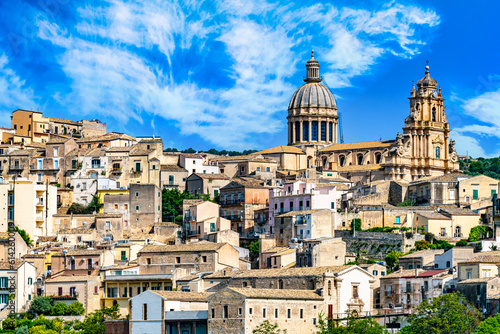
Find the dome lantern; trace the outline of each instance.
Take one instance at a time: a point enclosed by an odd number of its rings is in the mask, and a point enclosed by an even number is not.
[[[304,81],[308,83],[311,82],[321,82],[322,80],[319,75],[319,63],[314,57],[314,50],[312,50],[311,55],[311,59],[307,62],[306,67],[307,71],[307,75]]]

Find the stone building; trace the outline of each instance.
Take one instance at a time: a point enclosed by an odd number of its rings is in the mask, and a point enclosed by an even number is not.
[[[323,298],[322,302],[318,303],[317,310],[329,318],[345,315],[348,310],[355,310],[361,313],[372,311],[373,285],[374,281],[372,275],[357,266],[334,266],[331,267],[295,268],[273,269],[262,269],[241,271],[229,270],[224,270],[203,277],[204,281],[209,282],[213,281],[219,283],[207,289],[210,291],[219,291],[227,287],[241,289],[264,289],[270,291],[288,290],[297,291],[309,291],[317,294]],[[274,304],[280,304],[276,300]]]
[[[239,253],[234,247],[226,243],[219,244],[204,241],[191,244],[169,245],[149,245],[140,250],[138,254],[137,262],[140,266],[140,274],[149,274],[164,273],[176,268],[184,268],[194,271],[199,271],[212,272],[228,268],[239,268]]]
[[[332,237],[334,235],[335,225],[335,212],[328,209],[319,209],[315,210],[291,211],[277,216],[275,220],[274,233],[277,245],[280,246],[287,246],[293,239],[297,239],[301,241],[306,240],[328,237]]]
[[[185,186],[186,180],[189,174],[187,170],[179,166],[175,165],[166,165],[162,164],[160,167],[161,171],[160,172],[160,187],[170,189],[177,189],[181,192],[185,192]]]
[[[230,178],[223,174],[206,174],[192,173],[186,180],[186,191],[195,196],[204,194],[208,194],[210,198],[214,198],[218,196],[220,192],[220,189],[226,185],[230,182]]]
[[[346,244],[341,238],[325,238],[303,240],[301,246],[297,247],[296,260],[296,267],[312,267],[335,266],[339,266],[345,264]]]
[[[498,301],[500,292],[500,277],[483,277],[481,278],[475,278],[469,279],[459,282],[457,286],[458,290],[466,299],[486,316],[493,316],[500,311],[498,308],[498,302],[495,303],[493,300]]]
[[[114,253],[108,250],[101,250],[81,249],[79,250],[73,250],[58,252],[51,255],[51,267],[52,275],[65,275],[69,276],[86,275],[98,275],[101,268],[104,267],[114,265]]]
[[[325,299],[314,291],[306,290],[285,290],[241,288],[227,288],[208,296],[209,313],[208,318],[208,334],[241,334],[252,333],[254,329],[266,320],[278,326],[280,330],[286,330],[289,334],[312,333],[317,330],[316,325]]]
[[[428,249],[406,255],[399,258],[399,267],[403,269],[409,269],[407,270],[416,269],[430,269],[434,268],[434,264],[435,256],[445,253],[443,249]]]
[[[154,223],[162,221],[162,213],[161,209],[162,199],[160,188],[154,184],[136,184],[130,183],[130,228],[132,229],[151,228],[154,224]]]
[[[107,241],[114,241],[119,240],[123,238],[124,222],[122,214],[100,213],[95,215],[95,220],[96,228],[98,232],[100,237]]]
[[[61,276],[49,279],[45,281],[45,295],[53,298],[57,304],[57,302],[63,302],[70,303],[78,301],[82,304],[85,310],[85,314],[88,314],[96,310],[100,309],[100,278],[96,275],[91,276],[89,275],[83,275],[81,276]]]
[[[491,251],[487,252],[481,252],[470,258],[464,261],[458,262],[458,282],[471,279],[485,278],[490,277],[494,277],[499,275],[500,257],[500,251]]]
[[[256,180],[249,178],[235,178],[228,184],[220,189],[220,198],[219,202],[221,206],[220,211],[220,215],[225,218],[231,220],[231,226],[232,230],[236,231],[242,236],[254,232],[254,211],[265,208],[268,204],[269,198],[269,189]]]

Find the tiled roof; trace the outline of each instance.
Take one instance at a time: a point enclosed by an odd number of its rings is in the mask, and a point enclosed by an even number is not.
[[[254,179],[249,180],[248,178],[242,179],[244,178],[235,178],[235,179],[225,186],[220,189],[229,189],[245,187],[246,188],[267,188],[262,185],[262,181]]]
[[[460,262],[460,264],[471,263],[500,263],[500,251],[490,251],[488,252],[482,252],[477,254],[477,255],[470,259],[463,261]]]
[[[199,279],[201,275],[202,274],[192,274],[185,276],[177,279],[178,283],[180,281],[191,281],[197,279]]]
[[[447,269],[442,269],[440,270],[432,270],[426,271],[418,275],[418,277],[429,277],[446,272],[449,270]]]
[[[161,227],[181,227],[177,224],[172,222],[157,222],[153,225],[156,227],[156,226]]]
[[[433,256],[435,255],[444,253],[444,250],[442,249],[435,249],[437,250],[431,249],[426,249],[428,250],[423,250],[400,257],[400,259],[404,259],[422,257],[429,256]]]
[[[231,178],[224,174],[216,174],[198,173],[194,173],[191,175],[195,175],[203,179],[215,179],[228,180]]]
[[[19,149],[21,150],[16,150],[9,153],[7,154],[10,156],[27,156],[35,154],[37,151],[34,149]]]
[[[284,153],[295,154],[306,154],[299,148],[294,146],[290,146],[281,145],[267,149],[254,153],[252,154],[261,154],[259,155],[268,154]]]
[[[277,218],[286,217],[293,217],[299,215],[303,215],[315,213],[321,211],[328,210],[326,209],[316,209],[312,210],[308,210],[296,211],[291,211],[277,216]]]
[[[103,252],[103,250],[93,250],[85,249],[82,249],[78,250],[69,250],[66,254],[67,256],[94,255],[101,255]],[[59,252],[52,255],[53,256],[63,256],[65,255],[64,252]]]
[[[183,172],[187,172],[187,170],[179,166],[175,165],[161,165],[160,168],[161,170],[170,171]]]
[[[460,284],[474,284],[487,282],[496,278],[498,277],[484,277],[482,278],[476,278],[468,279],[457,283]]]
[[[426,218],[431,219],[449,220],[451,220],[451,218],[444,215],[440,213],[436,212],[422,212],[418,214]]]
[[[157,294],[162,297],[168,300],[182,301],[195,302],[204,302],[208,301],[208,297],[213,293],[203,292],[192,292],[172,291],[148,290]]]
[[[414,277],[419,275],[423,273],[425,271],[422,269],[409,269],[403,270],[399,269],[401,270],[392,273],[388,275],[382,277],[379,279],[403,278],[406,277]]]
[[[191,158],[202,159],[202,158],[199,154],[187,153],[181,153],[180,155],[186,158]]]
[[[225,277],[242,278],[251,278],[274,277],[289,277],[312,276],[322,275],[327,272],[331,272],[333,274],[337,274],[354,266],[327,266],[325,267],[304,267],[280,269],[259,269],[239,271],[237,270],[223,270],[204,277],[207,278],[221,278]]]
[[[469,178],[472,176],[461,173],[450,173],[446,174],[437,176],[425,177],[414,181],[409,184],[413,185],[428,182],[451,182],[458,181],[459,178]]]
[[[65,229],[59,230],[58,234],[91,234],[97,231],[94,229],[88,228],[84,228],[78,227],[80,228],[75,228]]]
[[[479,214],[475,212],[470,209],[462,208],[452,205],[447,205],[449,206],[439,206],[440,210],[453,215],[477,215]]]
[[[122,216],[122,214],[114,214],[104,213],[100,213],[95,215],[96,218],[121,218]]]
[[[87,137],[77,140],[77,142],[82,143],[92,142],[109,141],[117,139],[131,140],[135,140],[135,138],[125,134],[119,133],[115,133],[111,132],[104,135],[99,136]]]
[[[281,256],[293,253],[296,253],[296,249],[292,248],[287,248],[289,249],[284,250],[273,255],[272,256],[272,257]]]
[[[263,253],[277,253],[282,251],[288,249],[288,247],[280,246],[275,246],[277,247],[273,247],[264,251],[261,252]]]
[[[73,138],[69,137],[65,137],[59,136],[57,137],[51,136],[50,140],[46,143],[47,145],[52,144],[64,143]]]
[[[125,147],[112,147],[107,150],[107,152],[129,152],[134,148],[131,146],[127,146]]]
[[[11,263],[6,261],[2,261],[1,263],[0,261],[0,270],[12,270],[11,267],[12,269],[12,265]],[[14,269],[13,270],[17,270],[24,262],[20,261],[16,261],[13,265]]]
[[[365,165],[352,165],[340,167],[338,167],[338,171],[340,172],[353,171],[360,171],[373,170],[377,170],[382,168],[380,164],[369,164]]]
[[[130,151],[129,155],[132,156],[143,156],[148,155],[155,151],[152,149],[141,149],[137,147]]]
[[[215,251],[219,249],[228,243],[198,242],[190,244],[168,245],[149,245],[141,249],[138,253],[153,253],[174,252],[190,252],[211,251]]]
[[[243,288],[234,288],[230,287],[228,289],[243,295],[248,298],[265,299],[296,299],[305,300],[323,300],[323,298],[311,290],[305,290],[283,289],[265,289]]]
[[[141,139],[139,143],[162,143],[162,139],[160,138],[149,138],[145,139]]]
[[[101,148],[91,148],[84,154],[82,154],[88,157],[89,156],[105,156],[106,154],[106,153],[105,149]]]
[[[81,275],[69,276],[62,275],[55,278],[50,279],[46,280],[46,283],[50,283],[67,282],[74,282],[89,281],[98,278],[98,276],[85,275]]]
[[[335,144],[331,145],[320,150],[320,152],[328,152],[348,150],[364,149],[371,148],[386,148],[392,146],[395,140],[386,140],[384,141],[379,141],[361,142],[353,143]]]
[[[76,125],[78,125],[78,123],[67,119],[64,119],[51,117],[48,119],[53,122],[69,124]]]

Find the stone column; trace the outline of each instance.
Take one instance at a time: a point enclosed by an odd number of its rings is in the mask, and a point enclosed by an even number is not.
[[[309,142],[312,141],[312,121],[310,117],[309,117],[308,121],[309,131],[308,136],[308,140]]]
[[[180,333],[181,327],[180,321],[178,321],[177,324],[177,334],[180,334],[181,332]]]
[[[326,126],[326,138],[325,138],[326,140],[324,141],[328,143],[329,141],[329,137],[330,133],[329,128],[330,130],[330,122],[327,120],[325,120]]]
[[[448,160],[449,151],[448,149],[448,145],[449,137],[447,136],[445,136],[445,140],[444,147],[441,149],[444,150],[444,154],[445,160]]]
[[[294,119],[292,122],[291,135],[292,137],[290,141],[290,144],[295,143],[296,135],[296,123]]]
[[[427,156],[428,158],[432,158],[433,157],[431,141],[430,133],[428,133],[426,134],[427,146],[427,152],[428,150]]]

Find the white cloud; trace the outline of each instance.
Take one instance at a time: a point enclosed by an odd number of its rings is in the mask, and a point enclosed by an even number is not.
[[[291,96],[298,83],[291,83],[290,79],[299,71],[304,71],[303,62],[312,42],[318,43],[321,64],[329,85],[334,88],[350,86],[353,77],[368,74],[382,56],[410,57],[418,53],[422,44],[418,32],[422,26],[436,26],[440,19],[433,11],[425,11],[416,7],[390,4],[374,11],[342,8],[321,4],[296,9],[289,2],[285,6],[259,1],[223,1],[216,4],[199,1],[127,1],[111,0],[101,7],[86,6],[79,9],[80,20],[73,32],[72,27],[63,28],[43,17],[38,21],[39,32],[37,36],[65,49],[58,60],[67,76],[72,79],[71,93],[59,99],[60,103],[88,115],[98,114],[113,117],[124,124],[131,119],[141,123],[145,114],[157,115],[172,121],[185,135],[198,134],[208,141],[225,148],[247,148],[256,144],[258,136],[279,131],[286,125],[283,116]],[[208,57],[228,58],[223,74],[229,84],[222,88],[197,81],[194,75],[207,68],[197,68],[184,77],[174,75],[177,64],[174,59],[197,60],[201,63]],[[204,46],[209,42],[224,44],[224,51],[216,53]],[[145,55],[153,49],[158,50],[165,58],[152,58]]]
[[[498,145],[500,138],[500,88],[497,91],[487,92],[467,100],[462,100],[457,97],[453,99],[460,103],[465,114],[477,120],[480,124],[473,124],[467,125],[454,129],[454,137],[462,150],[468,150],[470,155],[477,157],[496,157],[500,156],[500,149],[490,152],[486,152],[481,142],[494,142]]]
[[[5,54],[0,54],[0,109],[4,111],[0,113],[0,123],[10,127],[11,122],[10,119],[10,112],[18,108],[18,106],[25,106],[25,108],[31,108],[36,110],[38,106],[37,99],[33,91],[25,81],[13,70],[8,66],[9,60]]]

